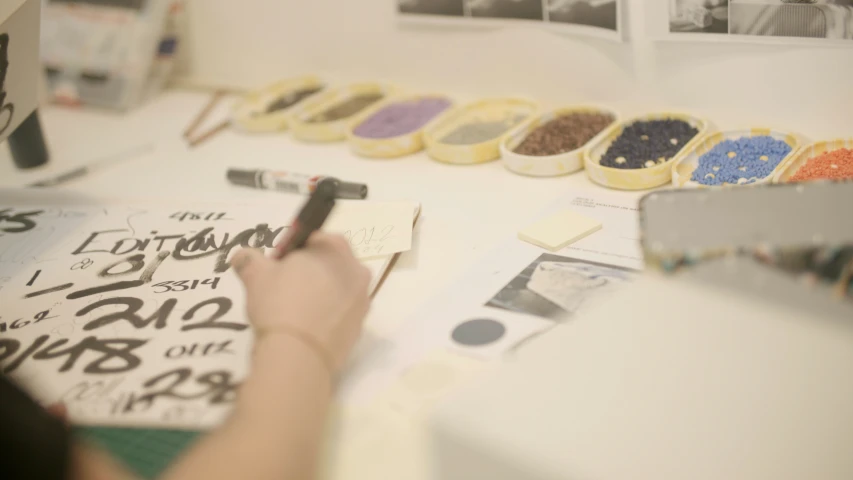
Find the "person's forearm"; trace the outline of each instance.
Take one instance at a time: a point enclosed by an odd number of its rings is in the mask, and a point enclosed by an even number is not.
[[[331,380],[322,360],[300,340],[282,334],[263,337],[256,344],[251,372],[241,387],[233,413],[225,425],[202,440],[166,474],[165,479],[176,480],[204,478],[208,480],[246,478],[261,480],[270,479],[308,479],[314,476],[331,395]]]

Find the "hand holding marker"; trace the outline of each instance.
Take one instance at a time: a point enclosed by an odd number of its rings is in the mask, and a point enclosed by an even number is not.
[[[231,183],[261,189],[303,194],[313,194],[319,187],[320,183],[327,181],[335,184],[335,198],[344,199],[363,199],[367,197],[368,189],[367,185],[357,183],[343,182],[333,177],[315,176],[277,171],[228,169],[227,178]]]
[[[335,200],[338,195],[338,186],[335,179],[323,179],[319,183],[309,199],[299,213],[283,239],[276,247],[273,255],[275,259],[281,259],[294,250],[303,248],[311,234],[320,229],[335,205]]]

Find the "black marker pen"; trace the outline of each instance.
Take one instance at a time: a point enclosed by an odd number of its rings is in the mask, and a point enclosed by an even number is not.
[[[314,192],[321,181],[330,180],[337,183],[337,198],[344,199],[366,199],[368,192],[368,187],[364,184],[341,181],[333,177],[315,176],[281,171],[247,170],[228,168],[226,176],[231,183],[254,188],[309,195]]]
[[[337,194],[337,183],[329,179],[325,179],[319,182],[316,189],[299,213],[283,239],[275,248],[274,258],[281,259],[289,253],[303,247],[312,233],[320,229],[328,217],[334,207]]]

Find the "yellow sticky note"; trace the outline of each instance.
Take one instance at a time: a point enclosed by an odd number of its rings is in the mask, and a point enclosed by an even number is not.
[[[412,234],[415,215],[419,207],[418,204],[407,202],[374,202],[354,201],[338,201],[323,229],[327,231],[342,234],[349,242],[354,254],[358,258],[369,258],[389,255],[410,250],[412,246]]]
[[[600,221],[581,215],[570,210],[565,210],[541,220],[536,223],[525,228],[518,233],[518,239],[552,251],[557,251],[601,229],[602,225]]]

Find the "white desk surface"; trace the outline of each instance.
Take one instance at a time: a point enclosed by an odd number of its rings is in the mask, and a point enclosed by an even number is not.
[[[210,97],[204,93],[169,91],[140,109],[124,115],[104,111],[43,107],[41,118],[51,153],[50,164],[31,171],[16,170],[7,149],[0,147],[0,187],[20,187],[102,158],[137,150],[150,143],[152,149],[57,188],[93,195],[126,198],[184,198],[196,200],[250,200],[275,202],[281,193],[262,191],[232,185],[224,179],[227,167],[280,169],[302,173],[332,175],[344,180],[369,184],[369,200],[410,200],[422,203],[422,213],[416,228],[413,251],[402,255],[376,297],[369,319],[370,328],[385,331],[398,325],[415,308],[496,243],[532,220],[539,209],[573,189],[606,190],[591,183],[582,172],[565,177],[540,179],[519,176],[507,171],[499,161],[477,166],[453,166],[435,162],[422,153],[393,160],[364,159],[351,154],[345,143],[309,144],[293,140],[288,134],[254,135],[228,130],[192,150],[181,137],[184,129]],[[208,126],[222,119],[227,112],[226,102],[207,119]],[[616,193],[636,197],[639,193]]]
[[[172,91],[126,115],[103,111],[44,107],[41,116],[52,157],[49,165],[30,171],[15,170],[7,148],[0,148],[0,187],[20,187],[104,157],[119,155],[150,144],[152,149],[57,188],[87,195],[124,198],[184,198],[196,200],[251,200],[275,202],[280,194],[230,185],[225,178],[226,167],[282,169],[301,173],[334,175],[344,180],[367,183],[373,200],[412,200],[420,202],[423,210],[415,230],[413,250],[402,255],[377,295],[367,321],[368,329],[381,336],[401,325],[409,314],[492,246],[532,220],[541,207],[570,191],[605,190],[591,183],[582,172],[566,177],[539,179],[518,176],[506,170],[500,162],[476,166],[454,166],[437,163],[422,153],[394,160],[368,160],[352,155],[345,144],[301,144],[285,134],[255,136],[228,130],[195,149],[188,148],[181,133],[210,97],[204,93]],[[384,430],[374,437],[375,458],[363,457],[364,448],[347,455],[345,444],[332,454],[330,478],[404,478],[408,480],[427,478],[422,431],[412,425],[378,421],[372,428]],[[221,120],[227,113],[227,103],[223,103],[200,130]],[[615,194],[636,197],[642,194],[624,192]]]

